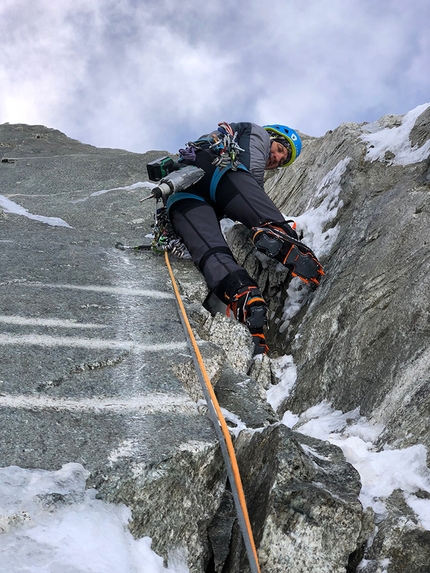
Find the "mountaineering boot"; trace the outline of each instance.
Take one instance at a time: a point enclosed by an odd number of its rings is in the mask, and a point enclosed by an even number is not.
[[[266,321],[266,312],[267,314],[266,304],[258,288],[253,286],[248,286],[231,297],[227,312],[228,317],[232,313],[237,320],[250,328],[262,328]]]
[[[267,307],[265,302],[258,288],[254,286],[247,286],[234,295],[231,299],[227,309],[227,316],[233,314],[236,319],[247,326],[253,338],[254,344],[254,355],[267,353],[269,349],[266,344],[263,327],[266,323]]]
[[[249,329],[253,338],[254,346],[254,350],[253,355],[255,356],[263,354],[268,354],[269,350],[270,350],[266,343],[265,336],[262,328],[260,329],[255,329],[257,331],[253,332],[254,329]]]
[[[252,240],[257,249],[266,255],[277,260],[291,270],[292,276],[297,276],[307,284],[311,284],[319,285],[321,277],[325,273],[322,266],[313,252],[305,245],[297,239],[297,234],[286,222],[280,223],[265,223],[258,227],[252,227],[253,236]]]
[[[265,342],[264,331],[264,327],[266,323],[267,309],[266,303],[259,289],[257,284],[243,268],[226,275],[213,289],[214,294],[227,306],[226,315],[233,316],[240,322],[246,325],[252,334],[255,346],[254,355],[268,352],[268,348]]]

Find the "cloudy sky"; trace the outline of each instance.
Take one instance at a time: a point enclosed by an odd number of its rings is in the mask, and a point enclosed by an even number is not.
[[[430,1],[423,0],[202,0],[0,0],[0,123],[42,124],[60,130],[70,137],[101,147],[111,147],[143,152],[152,149],[163,149],[174,152],[185,143],[212,129],[219,121],[253,121],[260,124],[283,123],[310,135],[319,136],[343,122],[373,121],[388,113],[404,114],[418,105],[430,102]]]

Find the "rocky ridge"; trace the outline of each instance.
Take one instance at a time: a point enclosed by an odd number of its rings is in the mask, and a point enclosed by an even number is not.
[[[208,291],[194,266],[186,261],[171,261],[209,373],[233,434],[263,572],[354,572],[425,573],[430,562],[429,534],[398,490],[389,495],[384,515],[376,515],[359,501],[360,477],[337,446],[301,433],[301,421],[290,428],[280,422],[287,411],[299,416],[324,400],[343,412],[356,411],[381,428],[379,449],[428,444],[428,285],[429,153],[416,162],[401,164],[394,145],[379,159],[370,160],[373,148],[365,138],[384,129],[401,130],[408,117],[389,116],[372,125],[346,124],[320,138],[305,137],[302,157],[289,169],[267,179],[267,191],[285,214],[295,218],[326,267],[326,277],[315,292],[294,283],[284,269],[254,254],[246,229],[236,224],[226,233],[233,250],[259,282],[271,304],[269,337],[273,358],[251,359],[251,340],[245,328],[220,314],[213,316],[201,306]],[[16,321],[2,320],[2,465],[56,469],[69,462],[78,462],[91,471],[89,482],[106,501],[126,503],[132,510],[131,532],[153,538],[153,548],[167,559],[178,548],[185,552],[190,572],[248,571],[222,461],[180,326],[163,261],[150,253],[123,253],[112,248],[117,240],[141,242],[151,225],[152,209],[139,203],[139,181],[146,179],[145,164],[163,153],[132,154],[121,150],[102,150],[71,140],[57,131],[38,126],[0,126],[2,155],[0,195],[34,213],[50,217],[50,222],[21,216],[5,201],[0,221],[3,276],[1,280],[4,315]],[[271,407],[266,396],[282,381],[276,368],[276,356],[292,355],[298,375],[289,395]],[[428,106],[415,119],[408,133],[411,149],[425,150],[430,138]],[[54,216],[68,223],[52,225]],[[416,493],[424,499],[430,494],[424,489]],[[73,334],[85,326],[85,337]]]

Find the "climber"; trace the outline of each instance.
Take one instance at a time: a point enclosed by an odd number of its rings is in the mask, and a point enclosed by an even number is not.
[[[203,274],[210,290],[227,306],[228,312],[249,328],[254,340],[254,355],[268,353],[264,332],[267,313],[267,306],[255,280],[237,263],[222,234],[219,222],[223,216],[242,223],[252,231],[252,239],[257,249],[282,263],[305,282],[318,285],[323,271],[319,262],[311,250],[299,241],[296,233],[264,191],[264,171],[291,165],[301,152],[301,141],[299,135],[291,128],[281,125],[269,125],[262,127],[250,122],[230,123],[219,123],[217,130],[187,144],[186,148],[180,150],[180,162],[202,168],[206,174],[196,184],[184,191],[171,195],[167,202],[167,211],[174,230],[186,245],[194,262]]]

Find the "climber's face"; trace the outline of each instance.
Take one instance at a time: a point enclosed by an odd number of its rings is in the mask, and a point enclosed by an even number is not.
[[[265,169],[268,170],[277,168],[281,166],[288,160],[289,154],[288,150],[281,144],[276,141],[272,141],[270,150],[270,154],[268,160],[267,160]]]

